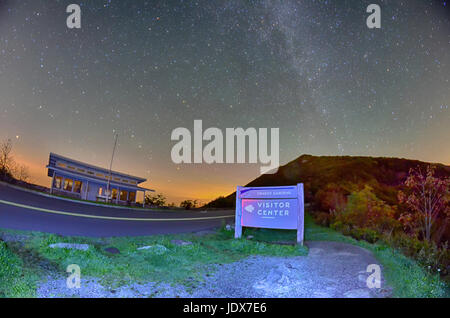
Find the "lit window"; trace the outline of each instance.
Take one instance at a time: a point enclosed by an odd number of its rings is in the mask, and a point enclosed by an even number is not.
[[[77,193],[81,193],[82,182],[80,181],[75,181],[74,184],[73,192]]]
[[[86,173],[93,175],[94,175],[94,172],[90,171],[89,171]]]
[[[85,170],[84,169],[78,168],[77,169],[78,172],[83,172],[84,174]]]
[[[115,176],[114,180],[117,181],[121,181],[121,179],[120,178],[116,178]]]
[[[134,192],[129,192],[129,199],[127,199],[131,202],[135,202],[136,197],[136,193]]]
[[[128,183],[128,180],[124,179],[122,179],[123,184],[124,183]]]
[[[63,189],[66,191],[72,191],[73,181],[74,180],[68,179],[64,179],[64,185]]]
[[[62,182],[62,177],[59,176],[55,177],[54,182],[54,183],[53,187],[59,189],[61,188]]]
[[[66,165],[62,163],[57,163],[57,167],[58,166],[63,168],[67,166]]]
[[[117,189],[112,189],[112,199],[117,199]]]
[[[100,173],[97,173],[96,176],[99,177],[104,177],[104,175]]]
[[[66,167],[72,170],[75,170],[75,167],[71,166],[68,166]]]
[[[101,186],[98,190],[98,194],[99,196],[103,196],[103,189]]]
[[[120,200],[123,201],[127,201],[128,195],[128,191],[126,191],[122,190],[121,192],[120,190]]]

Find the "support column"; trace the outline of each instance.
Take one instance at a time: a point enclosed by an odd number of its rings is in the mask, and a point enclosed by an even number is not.
[[[241,238],[242,234],[242,229],[241,218],[242,212],[241,208],[242,204],[241,203],[240,192],[241,186],[237,186],[236,195],[236,201],[235,220],[235,238]]]
[[[53,170],[52,182],[51,185],[50,190],[50,194],[53,194],[53,190],[55,178],[55,171]]]
[[[143,194],[144,194],[143,199],[143,208],[145,208],[145,198],[146,192],[144,189]]]
[[[89,180],[87,180],[86,183],[85,196],[85,200],[88,200],[89,183]]]
[[[303,246],[304,240],[304,188],[302,183],[298,184],[297,183],[298,199],[298,215],[297,236],[297,244],[298,244]]]

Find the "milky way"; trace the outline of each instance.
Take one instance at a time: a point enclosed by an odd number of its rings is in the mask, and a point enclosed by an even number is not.
[[[246,183],[258,175],[259,165],[174,165],[170,159],[170,133],[177,127],[192,128],[194,119],[201,119],[206,127],[280,127],[280,163],[285,163],[304,153],[319,155],[358,155],[404,157],[450,164],[450,115],[450,15],[445,1],[200,1],[0,1],[0,139],[14,139],[16,157],[30,166],[36,182],[47,184],[45,165],[50,151],[106,167],[110,158],[114,131],[120,135],[115,169],[149,178],[147,185],[164,193],[174,202],[184,197],[207,200],[232,191],[235,186]],[[80,4],[82,11],[82,26],[79,30],[67,28],[65,7],[72,2]],[[371,3],[379,3],[382,9],[382,29],[368,29],[366,7]]]

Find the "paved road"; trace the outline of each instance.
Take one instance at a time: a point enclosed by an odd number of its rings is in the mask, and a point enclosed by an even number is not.
[[[41,231],[66,235],[102,237],[107,236],[133,236],[190,232],[205,230],[220,226],[224,220],[229,222],[233,220],[234,211],[211,211],[207,212],[197,211],[152,211],[112,208],[88,205],[81,203],[50,198],[13,188],[0,184],[0,228]]]

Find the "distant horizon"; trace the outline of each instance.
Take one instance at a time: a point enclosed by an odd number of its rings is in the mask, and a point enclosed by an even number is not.
[[[155,189],[155,193],[148,193],[151,194],[163,194],[168,199],[166,204],[173,203],[178,205],[184,200],[199,200],[200,204],[205,204],[221,196],[225,197],[235,192],[236,186],[243,186],[251,182],[262,175],[258,174],[244,183],[233,185],[227,193],[220,193],[207,199],[201,200],[195,197],[186,197],[182,196],[178,197],[168,195],[162,191],[159,191],[151,181],[151,178],[140,185],[147,186]],[[450,160],[449,163],[426,161],[418,159],[401,157],[383,156],[348,155],[316,155],[304,153],[291,160],[279,166],[282,167],[294,161],[303,156],[322,157],[350,157],[373,158],[395,159],[417,161],[430,164],[444,165],[445,166],[450,167]],[[29,182],[30,183],[46,187],[49,187],[51,183],[51,178],[47,176],[45,165],[44,167],[45,173],[41,177],[42,182],[36,181],[34,180],[39,180],[39,176],[32,176]],[[67,157],[90,165],[109,170],[106,166],[104,167],[88,162],[86,162],[79,158],[75,158]],[[122,171],[114,169],[114,164],[112,170],[117,172],[130,175],[127,171]],[[138,200],[142,200],[142,195],[138,194]],[[62,156],[68,157],[54,151],[52,152]],[[26,165],[26,162],[17,162],[25,165]],[[135,175],[133,176],[140,177],[139,175]],[[47,161],[48,163],[48,156]]]

